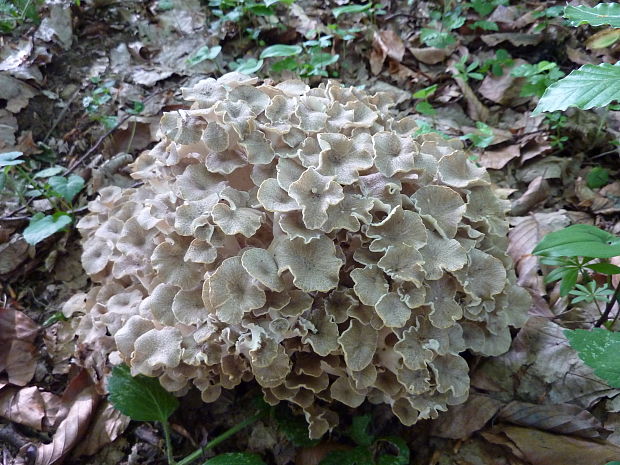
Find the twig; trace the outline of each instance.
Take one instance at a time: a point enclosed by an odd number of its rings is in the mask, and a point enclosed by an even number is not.
[[[69,109],[71,105],[74,101],[78,95],[80,91],[79,87],[73,94],[67,102],[65,106],[60,113],[44,137],[43,142],[46,143],[53,131]]]

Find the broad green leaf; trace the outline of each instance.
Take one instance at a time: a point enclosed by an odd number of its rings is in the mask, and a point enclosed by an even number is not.
[[[25,162],[23,160],[17,159],[24,154],[21,152],[16,151],[12,152],[6,152],[0,154],[0,168],[7,166],[11,166],[18,165]]]
[[[572,105],[584,110],[592,108],[605,106],[614,101],[620,100],[620,65],[613,65],[609,63],[603,63],[598,65],[587,64],[572,72],[564,78],[550,85],[546,90],[532,114],[535,115],[540,113],[566,109]]]
[[[54,176],[62,172],[65,168],[61,166],[54,166],[42,170],[38,172],[34,175],[34,178],[42,178]]]
[[[608,169],[596,166],[591,169],[588,173],[586,177],[586,182],[588,187],[592,189],[599,188],[605,186],[609,181],[609,171]]]
[[[354,4],[352,5],[346,5],[341,7],[337,7],[332,10],[333,16],[336,18],[343,14],[352,13],[359,13],[364,12],[368,10],[372,7],[372,3],[371,2],[361,5]]]
[[[609,258],[620,255],[620,238],[608,232],[594,226],[578,224],[545,235],[539,243],[533,250],[533,255],[554,256],[565,256],[570,257],[579,256],[595,258]]]
[[[602,274],[609,275],[620,274],[620,267],[613,264],[607,263],[595,263],[597,264],[586,265],[586,267],[595,271]]]
[[[256,5],[251,5],[246,7],[248,11],[249,11],[258,16],[271,16],[275,15],[275,11],[271,8],[263,4],[258,4]]]
[[[593,7],[589,7],[585,5],[573,6],[567,6],[564,11],[564,17],[569,20],[570,25],[577,26],[587,24],[594,26],[609,25],[613,27],[620,27],[620,3],[600,3]]]
[[[23,236],[27,243],[31,245],[35,245],[48,237],[61,230],[72,223],[73,219],[71,216],[65,213],[57,213],[53,215],[45,215],[42,213],[38,213],[32,217],[29,224],[25,229],[23,233]]]
[[[620,332],[613,332],[600,328],[596,328],[592,330],[585,330],[581,329],[573,330],[564,330],[564,333],[568,339],[572,348],[576,350],[580,358],[589,366],[593,369],[595,374],[606,381],[611,387],[620,388]]]
[[[368,429],[372,420],[372,416],[369,414],[365,414],[367,415],[355,416],[352,420],[352,424],[348,431],[348,434],[351,439],[360,446],[364,446],[369,447],[374,441],[374,437],[369,434]]]
[[[84,186],[84,179],[81,177],[76,175],[72,175],[68,178],[61,176],[53,176],[48,179],[48,183],[57,194],[69,202],[71,202]]]
[[[299,415],[294,415],[286,405],[282,403],[275,409],[275,417],[279,430],[284,433],[288,440],[294,445],[298,447],[310,447],[318,444],[319,440],[313,440],[309,438],[308,425],[304,417]]]
[[[430,86],[419,90],[412,95],[413,98],[421,99],[425,99],[433,95],[436,91],[439,85],[435,84]]]
[[[292,57],[288,57],[278,61],[272,64],[270,69],[275,72],[280,72],[284,70],[294,70],[299,67],[299,63]]]
[[[221,45],[217,45],[212,47],[204,46],[199,49],[191,56],[186,60],[191,67],[206,60],[213,60],[218,56],[222,49]]]
[[[620,465],[620,461],[611,461],[613,462],[609,462],[605,465]]]
[[[389,436],[391,437],[382,438],[378,440],[388,442],[395,446],[398,451],[398,455],[392,455],[386,454],[382,455],[378,458],[377,465],[408,465],[410,462],[410,451],[408,446],[405,440],[399,437],[395,436]]]
[[[248,75],[253,74],[260,70],[263,64],[263,60],[257,60],[254,58],[250,58],[248,59],[239,61],[237,66],[234,70],[240,73],[246,74]]]
[[[225,453],[214,457],[206,461],[203,465],[265,465],[265,463],[257,454],[249,453]]]
[[[436,110],[428,101],[424,100],[424,101],[419,102],[414,106],[415,111],[421,114],[430,116],[436,114]]]
[[[569,269],[563,276],[560,285],[560,289],[559,289],[561,297],[566,297],[575,286],[577,282],[579,273],[577,269]]]
[[[269,7],[270,6],[277,3],[282,3],[290,6],[291,5],[296,1],[294,0],[264,0],[264,4]]]
[[[289,45],[277,44],[268,47],[263,50],[260,55],[260,59],[275,57],[288,57],[298,55],[303,51],[302,47],[298,45]]]
[[[109,399],[115,408],[132,419],[139,421],[158,421],[162,423],[166,422],[170,416],[179,406],[179,401],[162,387],[157,378],[152,378],[140,375],[132,377],[128,366],[123,365],[114,367],[108,383]]]
[[[374,465],[373,457],[368,447],[363,447],[359,446],[348,450],[338,450],[330,452],[318,465]]]

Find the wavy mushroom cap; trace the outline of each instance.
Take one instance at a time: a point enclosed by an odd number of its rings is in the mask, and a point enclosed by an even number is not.
[[[312,89],[300,81],[286,81],[274,86],[234,72],[181,90],[192,108],[163,115],[159,143],[134,162],[132,176],[144,184],[136,189],[105,188],[79,224],[84,240],[83,266],[97,286],[83,297],[70,299],[67,313],[84,312],[77,331],[82,342],[97,346],[114,361],[122,359],[137,373],[158,377],[166,388],[182,395],[192,385],[199,389],[205,402],[216,401],[221,391],[255,378],[269,403],[287,400],[305,411],[312,437],[319,437],[338,423],[338,417],[329,407],[333,401],[357,408],[364,400],[388,404],[404,424],[410,425],[466,400],[469,389],[468,366],[461,352],[498,356],[510,345],[509,327],[523,324],[530,296],[518,286],[506,248],[506,202],[495,197],[487,172],[470,161],[458,140],[444,140],[434,134],[418,135],[414,117],[394,118],[386,94],[370,95],[331,81]]]

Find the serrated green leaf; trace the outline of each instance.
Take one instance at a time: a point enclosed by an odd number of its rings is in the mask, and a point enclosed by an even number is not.
[[[204,465],[265,465],[265,462],[257,454],[249,453],[224,453],[210,459],[205,462]]]
[[[580,358],[589,366],[593,369],[595,374],[606,381],[611,387],[620,388],[620,332],[613,332],[600,328],[596,328],[590,331],[581,329],[573,330],[564,330],[564,333],[568,339],[572,348],[576,350]]]
[[[35,245],[48,237],[61,230],[73,222],[73,218],[71,216],[65,213],[57,213],[53,215],[45,215],[42,213],[38,213],[32,217],[28,226],[23,232],[23,236],[27,243],[31,245]]]
[[[613,27],[620,27],[620,3],[600,3],[593,7],[589,7],[585,5],[573,6],[567,6],[564,11],[564,17],[569,20],[570,25],[577,26],[587,24],[594,26],[609,25]]]
[[[332,451],[318,464],[320,465],[375,465],[370,450],[366,447],[359,446],[353,449]]]
[[[572,72],[564,78],[550,85],[545,91],[533,113],[535,115],[545,112],[564,110],[573,105],[584,110],[596,107],[602,107],[620,99],[620,65],[613,65],[609,63],[603,63],[598,65],[587,64]]]
[[[13,152],[6,152],[0,154],[0,167],[19,165],[19,164],[24,163],[24,160],[17,159],[24,154],[21,152],[15,151]]]
[[[72,175],[68,178],[61,176],[53,176],[48,179],[48,183],[54,192],[69,202],[71,202],[77,194],[81,191],[84,186],[84,179],[81,177],[76,175]]]
[[[123,365],[114,367],[108,383],[109,399],[115,408],[132,419],[138,421],[158,421],[162,423],[166,422],[170,416],[179,406],[179,401],[162,387],[157,378],[151,378],[140,375],[132,378],[128,366]]]
[[[361,5],[353,4],[355,5],[347,5],[340,7],[334,8],[332,11],[334,17],[337,18],[342,14],[355,13],[360,13],[364,12],[368,10],[372,7],[372,3],[371,2]]]
[[[533,250],[533,255],[574,257],[581,256],[595,258],[609,258],[620,255],[620,238],[608,232],[594,226],[578,224],[545,235],[539,243]]]
[[[391,437],[382,438],[378,440],[388,442],[395,446],[398,451],[398,455],[384,454],[378,458],[377,465],[408,465],[410,462],[410,451],[408,446],[405,440],[399,437],[395,436],[389,436]]]
[[[303,51],[302,47],[298,45],[289,45],[278,44],[267,47],[263,50],[260,55],[260,59],[263,59],[275,57],[288,57],[298,55]]]

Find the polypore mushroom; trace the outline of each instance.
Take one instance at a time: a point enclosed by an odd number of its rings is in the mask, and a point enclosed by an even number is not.
[[[132,176],[143,184],[136,188],[105,187],[78,225],[84,237],[83,266],[98,285],[86,296],[70,300],[66,312],[84,312],[76,332],[84,345],[93,345],[112,362],[120,357],[137,373],[160,377],[163,387],[183,395],[193,385],[206,403],[216,400],[223,391],[253,378],[262,388],[267,402],[291,401],[304,411],[314,438],[335,426],[339,418],[329,405],[339,402],[356,408],[365,400],[388,404],[404,424],[432,417],[468,398],[469,376],[464,351],[493,356],[505,352],[510,342],[509,326],[522,325],[530,296],[518,286],[506,249],[506,202],[496,197],[486,172],[469,160],[460,142],[418,132],[414,117],[394,118],[386,94],[371,95],[330,81],[312,89],[300,81],[286,81],[274,86],[234,72],[217,79],[206,79],[181,91],[192,107],[165,114],[161,121],[161,142],[135,160]]]

